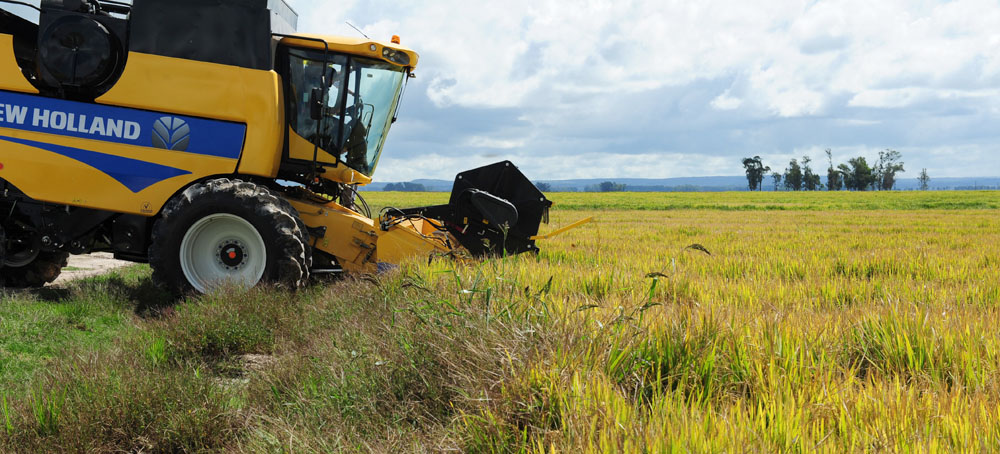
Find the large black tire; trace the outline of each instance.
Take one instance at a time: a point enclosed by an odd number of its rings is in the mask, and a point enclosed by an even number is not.
[[[2,269],[5,261],[7,244],[6,239],[5,231],[2,225],[0,225],[0,286],[4,285],[3,284],[3,278]]]
[[[217,179],[194,185],[169,201],[153,228],[149,259],[153,272],[153,281],[161,287],[176,294],[214,291],[214,285],[226,285],[226,282],[207,281],[202,277],[219,275],[239,283],[253,285],[267,283],[293,289],[307,285],[312,257],[308,232],[298,213],[288,202],[266,187],[245,181],[226,179]],[[234,239],[214,239],[229,225],[235,227]],[[206,226],[218,221],[221,227],[213,227],[214,235],[206,232]],[[264,258],[253,251],[261,239]]]
[[[28,288],[38,288],[54,281],[59,277],[63,268],[67,266],[69,253],[58,251],[43,251],[30,263],[21,267],[10,267],[4,266],[0,272],[0,284],[6,287],[19,289]]]

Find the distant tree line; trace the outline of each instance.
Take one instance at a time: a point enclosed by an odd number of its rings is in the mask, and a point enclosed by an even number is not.
[[[589,185],[585,187],[584,192],[626,192],[626,185],[624,184],[616,183],[612,181],[606,181],[599,184],[593,185]]]
[[[832,150],[828,149],[825,152],[828,159],[827,181],[824,186],[820,175],[811,168],[812,160],[808,155],[803,157],[801,163],[796,159],[791,160],[783,173],[776,171],[770,174],[776,192],[783,186],[786,190],[799,191],[814,191],[823,190],[836,191],[845,190],[856,191],[879,190],[893,190],[897,182],[897,174],[905,172],[902,154],[898,151],[889,149],[879,152],[879,158],[874,166],[869,165],[865,157],[856,157],[835,166],[832,157]],[[749,190],[754,191],[762,190],[762,181],[771,168],[764,165],[759,155],[752,158],[743,158],[742,163],[745,168]],[[918,178],[922,190],[928,190],[930,178],[925,168]]]
[[[597,184],[584,186],[583,192],[626,192],[626,185],[613,182],[614,181],[607,181]],[[543,182],[534,182],[534,184],[538,190],[545,193],[554,191],[551,183]],[[577,192],[579,188],[571,187],[564,187],[559,189],[559,191],[566,192]]]
[[[627,191],[632,192],[727,192],[739,190],[739,187],[725,186],[705,186],[690,184],[676,185],[678,186],[658,185],[627,185]]]
[[[405,182],[401,183],[390,183],[385,186],[383,190],[389,192],[387,191],[406,192],[425,192],[427,191],[426,187],[422,184],[409,182]]]

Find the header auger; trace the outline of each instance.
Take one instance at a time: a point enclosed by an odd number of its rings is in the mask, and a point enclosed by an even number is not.
[[[417,53],[392,42],[294,33],[298,16],[282,0],[135,0],[132,5],[108,0],[43,0],[38,23],[0,10],[0,278],[9,287],[41,286],[56,279],[69,254],[110,251],[118,258],[152,265],[154,281],[175,293],[207,292],[229,283],[251,286],[266,282],[296,288],[318,273],[375,272],[381,264],[395,264],[412,257],[464,249],[477,256],[536,252],[535,238],[551,204],[513,164],[504,162],[459,174],[449,205],[386,211],[374,220],[356,189],[372,180],[404,86],[419,62]]]

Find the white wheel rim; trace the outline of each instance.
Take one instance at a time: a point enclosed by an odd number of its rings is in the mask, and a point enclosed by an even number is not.
[[[233,285],[238,287],[249,288],[255,286],[263,277],[267,260],[265,243],[255,227],[243,218],[231,214],[221,213],[204,217],[189,228],[181,243],[180,250],[180,263],[184,275],[193,288],[201,293],[207,293],[221,287]]]

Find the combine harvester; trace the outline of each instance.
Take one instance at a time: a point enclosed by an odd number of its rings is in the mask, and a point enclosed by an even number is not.
[[[0,10],[0,278],[7,287],[39,287],[57,278],[69,255],[108,251],[120,259],[151,264],[154,282],[175,293],[208,292],[222,285],[272,283],[294,288],[304,285],[312,274],[371,271],[414,257],[465,250],[475,256],[536,252],[535,239],[552,203],[509,161],[458,174],[449,205],[386,210],[374,219],[356,189],[370,183],[405,85],[417,66],[418,55],[394,38],[388,43],[363,39],[295,34],[297,16],[282,0],[135,0],[133,5],[108,0],[42,0],[38,23]]]

